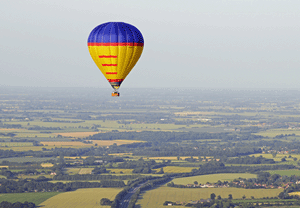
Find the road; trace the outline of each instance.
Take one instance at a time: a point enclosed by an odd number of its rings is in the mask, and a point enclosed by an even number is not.
[[[137,186],[130,189],[129,191],[122,200],[122,202],[120,204],[120,208],[127,208],[129,204],[131,198],[133,194],[137,192],[141,186],[142,186],[148,182],[148,181],[141,184],[138,184]]]

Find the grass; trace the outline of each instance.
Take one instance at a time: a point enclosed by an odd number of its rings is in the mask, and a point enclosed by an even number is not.
[[[287,170],[269,170],[268,172],[272,174],[278,174],[283,176],[284,175],[290,176],[293,175],[298,175],[299,177],[300,173],[300,170],[294,169],[291,169]]]
[[[180,178],[176,178],[171,181],[175,183],[176,184],[182,184],[184,185],[189,184],[193,184],[195,180],[196,181],[200,184],[204,184],[207,182],[214,183],[218,181],[218,180],[223,181],[232,181],[232,180],[240,177],[245,178],[256,178],[256,176],[255,174],[243,173],[233,173],[231,174],[216,174],[204,175],[188,177]]]
[[[165,166],[167,167],[163,167],[164,174],[165,173],[179,173],[190,172],[194,169],[196,169],[196,167],[186,167],[170,166]],[[157,168],[159,169],[153,169],[157,171],[156,172],[160,171],[161,168]]]
[[[78,174],[91,174],[91,173],[94,168],[81,168]]]
[[[55,208],[59,207],[68,208],[85,208],[104,207],[108,208],[108,206],[101,206],[100,203],[101,198],[107,198],[113,201],[115,197],[122,189],[112,188],[91,188],[87,189],[79,189],[75,191],[71,192],[67,192],[59,194],[47,200],[40,204],[39,205],[44,207],[42,208]]]
[[[78,174],[81,168],[66,168],[65,172],[70,175],[73,175]]]
[[[158,187],[160,188],[150,190],[146,192],[145,191],[137,202],[137,206],[140,205],[140,207],[149,207],[164,208],[163,203],[166,201],[186,201],[195,200],[206,199],[210,198],[210,193],[215,193],[216,196],[220,195],[223,198],[228,198],[229,193],[233,195],[233,199],[237,199],[242,198],[243,194],[247,198],[251,198],[252,195],[256,198],[269,197],[273,197],[277,196],[283,190],[275,189],[253,189],[231,188],[183,188],[185,189],[178,188],[162,187]]]
[[[59,192],[43,192],[41,193],[19,193],[1,194],[0,197],[0,202],[5,201],[7,201],[13,203],[18,202],[22,202],[22,203],[26,201],[35,203],[37,205],[54,196],[59,194]]]

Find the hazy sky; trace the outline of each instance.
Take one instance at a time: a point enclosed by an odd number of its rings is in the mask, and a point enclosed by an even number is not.
[[[95,26],[110,21],[121,21],[135,25],[143,34],[145,42],[144,50],[141,58],[123,83],[121,88],[144,87],[165,87],[178,88],[182,87],[203,88],[300,88],[300,0],[294,0],[148,0],[80,0],[1,0],[0,5],[0,86],[85,87],[103,87],[111,89],[109,84],[94,63],[89,54],[87,47],[87,38],[90,32]]]

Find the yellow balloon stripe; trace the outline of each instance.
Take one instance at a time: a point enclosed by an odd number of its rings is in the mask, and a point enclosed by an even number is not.
[[[100,70],[107,79],[125,79],[137,62],[141,55],[143,50],[143,46],[88,46],[90,54],[92,58]]]

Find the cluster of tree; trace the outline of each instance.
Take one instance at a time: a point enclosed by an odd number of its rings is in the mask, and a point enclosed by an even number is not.
[[[5,133],[7,134],[3,133],[0,133],[0,136],[9,137],[13,137],[17,135],[14,133]],[[4,140],[3,139],[3,141],[4,141]]]
[[[0,122],[0,127],[2,128],[6,128],[10,129],[13,128],[11,129],[16,128],[18,129],[23,127],[22,126],[21,124],[7,124]]]
[[[107,171],[105,167],[96,167],[92,170],[92,174],[96,174],[109,173],[109,171]]]
[[[265,158],[262,156],[257,157],[253,156],[251,157],[247,156],[245,157],[241,157],[229,159],[226,160],[226,163],[231,164],[273,164],[276,162],[272,159],[269,159]]]
[[[34,203],[25,201],[24,203],[18,202],[13,203],[5,201],[2,201],[0,204],[0,208],[36,208],[36,205]]]
[[[107,206],[112,205],[112,201],[111,201],[107,198],[102,198],[100,201],[100,205],[104,206],[105,205],[109,205]]]
[[[32,126],[34,127],[29,127],[28,130],[38,130],[36,131],[45,130],[63,130],[59,127],[50,127],[36,126]]]
[[[132,180],[140,177],[140,175],[133,175],[135,174],[127,175],[103,175],[85,174],[81,175],[77,174],[73,175],[55,175],[53,178],[53,180],[66,180],[70,181],[83,180]]]

